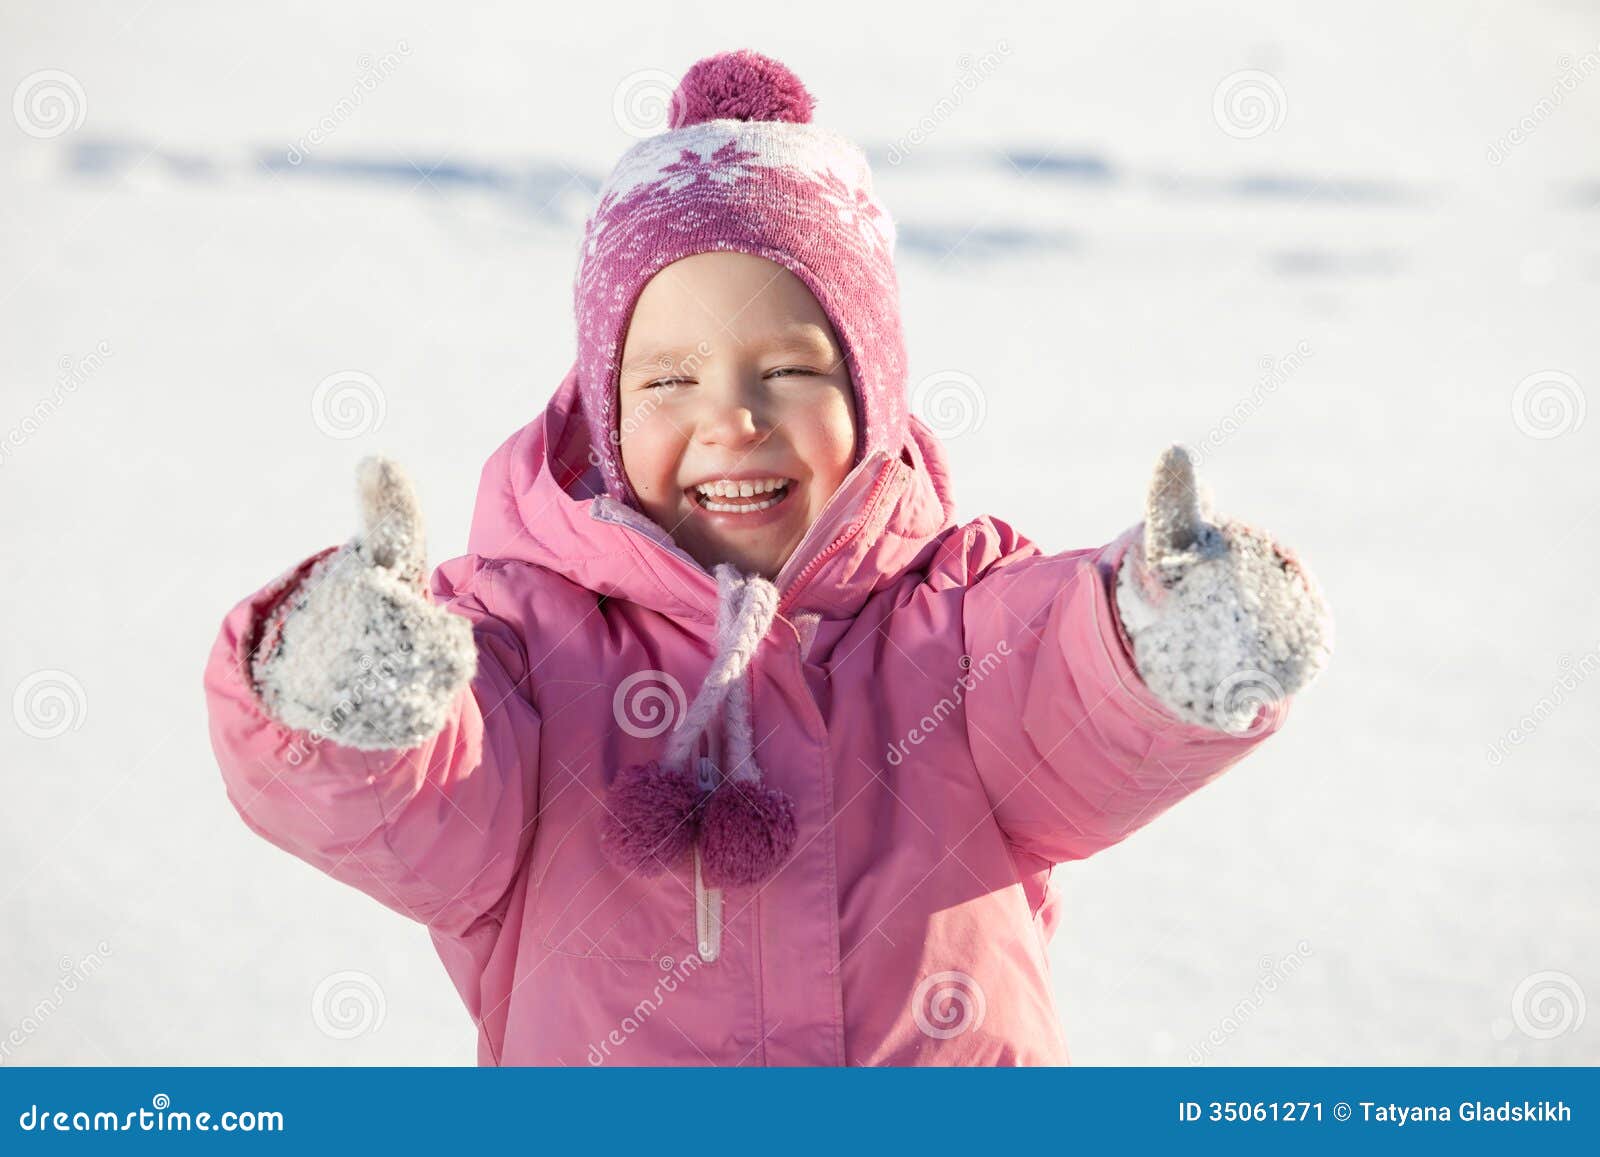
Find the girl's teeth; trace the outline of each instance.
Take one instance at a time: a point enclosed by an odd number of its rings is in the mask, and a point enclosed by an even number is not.
[[[788,484],[788,480],[779,478],[748,481],[719,480],[714,482],[700,484],[696,488],[699,493],[708,497],[739,497],[748,498],[780,490]]]
[[[704,505],[706,509],[717,512],[752,513],[775,506],[780,500],[782,496],[753,503],[724,503],[713,501],[706,501]]]
[[[741,513],[752,513],[767,509],[775,505],[786,497],[788,486],[788,479],[767,479],[750,482],[736,482],[724,480],[697,486],[703,508],[716,512]],[[769,493],[773,496],[758,501],[720,502],[716,498],[737,498],[748,499]]]

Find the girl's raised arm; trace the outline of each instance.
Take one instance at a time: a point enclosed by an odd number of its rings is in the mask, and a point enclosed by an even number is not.
[[[471,556],[453,561],[434,575],[433,598],[423,588],[425,561],[420,514],[411,484],[396,464],[369,458],[357,469],[365,530],[344,546],[321,551],[237,605],[224,622],[205,675],[212,741],[232,802],[248,825],[271,842],[438,931],[460,934],[504,895],[532,835],[536,812],[539,721],[528,685],[526,656],[520,634],[492,609],[493,566]]]
[[[1291,697],[1313,679],[1329,657],[1332,621],[1314,582],[1293,556],[1262,533],[1233,521],[1214,522],[1186,451],[1175,446],[1162,455],[1152,480],[1144,521],[1099,550],[1021,556],[993,567],[965,594],[964,619],[967,651],[1008,657],[966,697],[971,748],[998,822],[1013,844],[1053,862],[1080,859],[1119,841],[1216,777],[1283,724]]]

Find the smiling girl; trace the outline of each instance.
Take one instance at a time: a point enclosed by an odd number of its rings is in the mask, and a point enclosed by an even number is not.
[[[233,804],[260,835],[425,925],[476,1024],[483,1064],[1049,1064],[1066,1062],[1046,950],[1060,918],[1057,868],[1114,844],[1223,772],[1283,724],[1289,700],[1326,662],[1332,632],[1325,605],[1303,566],[1262,532],[1213,515],[1180,446],[1161,454],[1140,521],[1108,545],[1050,555],[992,516],[957,524],[944,450],[908,411],[891,223],[858,148],[811,123],[812,97],[781,63],[744,51],[698,62],[674,94],[670,131],[635,145],[613,171],[588,222],[576,283],[578,359],[542,413],[494,452],[483,471],[466,554],[427,573],[417,500],[397,465],[372,458],[358,468],[364,531],[295,565],[227,615],[205,676],[214,745]]]

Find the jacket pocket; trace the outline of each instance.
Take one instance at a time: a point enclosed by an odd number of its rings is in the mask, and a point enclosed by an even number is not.
[[[627,872],[610,863],[600,851],[597,824],[575,824],[547,840],[535,840],[533,887],[536,926],[543,946],[563,954],[605,960],[658,962],[665,957],[679,960],[696,951],[693,865],[681,864],[672,871],[652,878]]]

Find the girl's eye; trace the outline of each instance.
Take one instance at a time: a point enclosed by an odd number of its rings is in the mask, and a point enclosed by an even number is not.
[[[643,383],[637,389],[645,390],[662,389],[692,383],[692,379],[680,378],[659,378]],[[817,376],[818,371],[803,367],[783,367],[767,372],[767,377]]]

